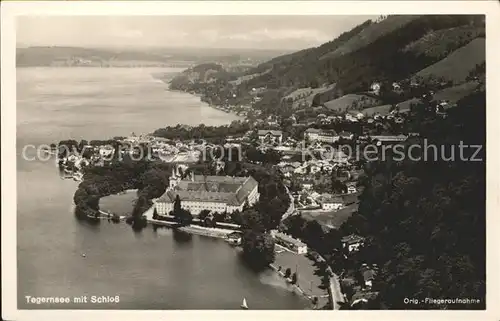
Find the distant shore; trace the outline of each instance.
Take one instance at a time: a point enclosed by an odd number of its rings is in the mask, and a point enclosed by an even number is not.
[[[167,90],[173,92],[178,92],[192,95],[192,96],[200,98],[200,102],[206,103],[208,106],[212,108],[237,117],[243,120],[245,118],[240,115],[237,114],[233,111],[226,111],[218,108],[222,106],[214,105],[210,104],[201,100],[202,96],[201,94],[192,93],[185,91],[181,90],[171,89],[170,82],[170,81],[164,78],[159,75],[153,75],[154,78],[160,80],[167,85]]]

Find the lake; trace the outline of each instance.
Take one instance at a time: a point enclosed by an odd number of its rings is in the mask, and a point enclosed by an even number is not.
[[[183,93],[169,91],[163,82],[153,79],[151,74],[161,72],[173,75],[181,69],[85,68],[18,68],[17,73],[17,228],[18,309],[72,308],[76,309],[238,309],[244,297],[251,309],[305,309],[308,305],[307,301],[286,289],[284,282],[272,272],[254,274],[240,259],[237,250],[221,240],[178,233],[172,230],[147,228],[137,234],[125,223],[114,224],[104,220],[98,225],[77,221],[73,214],[72,198],[77,186],[76,181],[60,179],[54,161],[26,160],[35,155],[34,149],[27,149],[23,157],[23,146],[55,143],[63,139],[104,139],[123,135],[149,133],[158,128],[179,123],[195,125],[202,122],[208,125],[226,124],[238,118],[209,107],[196,97]],[[61,305],[57,304],[27,304],[26,295],[33,296],[67,297],[94,296],[119,296],[119,303],[96,304],[86,303]]]

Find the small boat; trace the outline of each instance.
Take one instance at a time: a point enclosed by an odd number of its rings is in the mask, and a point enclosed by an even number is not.
[[[84,253],[82,253],[82,257],[86,257],[86,254]]]
[[[248,304],[247,306],[246,298],[244,298],[242,303],[241,306],[242,309],[248,309]]]

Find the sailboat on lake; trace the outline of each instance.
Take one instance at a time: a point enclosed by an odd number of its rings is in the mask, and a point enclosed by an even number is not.
[[[248,304],[247,306],[246,298],[244,298],[242,303],[241,306],[242,309],[248,309]]]

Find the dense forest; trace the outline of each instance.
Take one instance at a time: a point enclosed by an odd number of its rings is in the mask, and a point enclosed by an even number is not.
[[[173,140],[180,139],[178,140],[201,139],[208,141],[217,142],[222,141],[229,136],[237,135],[241,135],[250,130],[250,124],[244,122],[234,121],[230,125],[216,126],[209,126],[202,124],[195,126],[178,125],[157,129],[152,134],[153,136],[165,138]]]
[[[404,297],[423,298],[470,298],[481,299],[481,304],[427,306],[417,305],[412,308],[465,309],[480,309],[485,307],[485,200],[486,193],[485,166],[485,128],[486,118],[485,91],[475,93],[461,100],[456,108],[449,109],[447,119],[436,118],[423,104],[413,109],[414,122],[427,142],[413,141],[407,145],[427,146],[434,144],[440,156],[436,158],[434,148],[428,148],[427,160],[414,161],[407,158],[401,161],[392,161],[390,157],[385,161],[368,163],[365,170],[366,176],[360,183],[365,187],[360,199],[359,212],[351,217],[341,228],[344,235],[354,233],[368,237],[365,246],[349,260],[348,266],[359,267],[363,263],[377,263],[382,270],[374,286],[380,293],[381,304],[390,309],[412,309],[411,305],[404,304]],[[418,149],[413,148],[413,158],[425,157],[425,148]],[[474,147],[459,149],[461,144],[471,146],[481,146],[480,150]]]
[[[130,217],[127,221],[134,227],[143,227],[145,223],[142,218],[142,215],[152,204],[151,200],[160,196],[163,194],[168,184],[168,176],[171,171],[171,165],[160,162],[154,162],[143,160],[137,162],[126,157],[127,153],[122,161],[111,162],[101,167],[97,166],[84,168],[84,179],[80,184],[74,195],[75,211],[75,215],[81,219],[90,219],[99,217],[99,199],[105,196],[118,193],[128,189],[138,189],[137,199]]]
[[[431,64],[443,58],[450,52],[464,45],[474,38],[484,36],[484,16],[476,16],[454,15],[449,16],[435,15],[415,16],[393,30],[378,36],[370,34],[374,41],[357,47],[350,40],[364,30],[368,30],[375,25],[368,21],[350,31],[343,34],[333,41],[316,48],[307,49],[290,55],[276,58],[248,72],[258,73],[273,68],[268,72],[254,78],[242,85],[248,88],[265,86],[269,88],[292,87],[316,87],[325,83],[336,83],[345,93],[367,90],[372,81],[388,80],[395,81],[403,79]],[[445,42],[439,41],[422,41],[434,30],[446,30],[446,34],[452,34],[451,40]],[[391,24],[400,24],[401,16],[390,16],[378,24],[390,29]],[[327,55],[327,52],[344,51],[348,49],[341,47],[348,43],[354,47],[352,51],[345,54]]]

